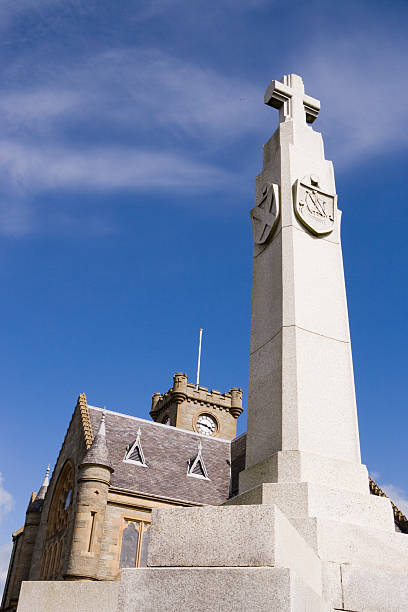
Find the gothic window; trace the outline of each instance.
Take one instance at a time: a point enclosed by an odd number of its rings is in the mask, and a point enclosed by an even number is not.
[[[57,579],[60,575],[60,568],[65,540],[65,535],[68,522],[71,514],[74,483],[74,469],[71,462],[67,461],[62,469],[55,487],[50,506],[48,516],[46,538],[41,567],[41,579],[48,580]]]
[[[147,563],[147,555],[149,539],[150,524],[143,521],[129,520],[125,519],[125,528],[123,529],[122,536],[121,551],[119,565],[120,568],[131,567],[145,567]]]

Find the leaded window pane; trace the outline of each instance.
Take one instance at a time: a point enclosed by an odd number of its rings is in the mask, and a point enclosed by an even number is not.
[[[149,542],[150,530],[150,525],[145,525],[143,532],[141,546],[139,566],[142,567],[146,567],[147,563],[147,555]]]
[[[131,567],[135,567],[136,565],[137,554],[139,537],[139,531],[140,523],[128,522],[128,526],[124,529],[122,537],[122,544],[119,568]]]

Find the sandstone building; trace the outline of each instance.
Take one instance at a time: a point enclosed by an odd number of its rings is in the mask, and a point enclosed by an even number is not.
[[[151,421],[116,412],[107,411],[88,405],[85,394],[79,397],[50,481],[48,475],[37,494],[33,493],[27,509],[25,525],[13,535],[13,549],[1,609],[9,612],[16,609],[22,580],[116,580],[122,567],[145,567],[152,508],[176,506],[220,505],[231,496],[231,486],[237,488],[237,475],[244,462],[243,436],[236,438],[237,419],[242,412],[242,390],[235,388],[224,394],[201,386],[197,390],[184,374],[178,373],[174,376],[173,385],[166,394],[155,393],[152,398]]]

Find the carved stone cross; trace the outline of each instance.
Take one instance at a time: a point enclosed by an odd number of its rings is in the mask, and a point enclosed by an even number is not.
[[[265,104],[273,107],[279,109],[279,122],[283,122],[289,119],[293,119],[296,124],[303,125],[307,123],[311,123],[317,118],[320,108],[320,101],[305,94],[303,82],[301,77],[295,74],[290,74],[283,77],[282,82],[274,80],[271,81],[265,93],[264,100]]]

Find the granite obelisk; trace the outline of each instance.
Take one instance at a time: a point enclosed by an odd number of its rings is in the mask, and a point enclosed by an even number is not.
[[[332,162],[325,160],[322,137],[308,125],[318,114],[321,103],[305,94],[302,79],[292,74],[284,77],[283,82],[272,81],[265,94],[265,104],[279,108],[279,127],[264,148],[263,170],[256,179],[255,207],[252,212],[254,231],[254,249],[247,450],[247,468],[280,451],[302,451],[350,462],[360,463],[360,453],[348,319],[340,238],[340,213],[338,209]],[[271,219],[261,218],[271,190],[277,203],[276,225],[271,227]],[[261,228],[264,234],[258,238]]]

